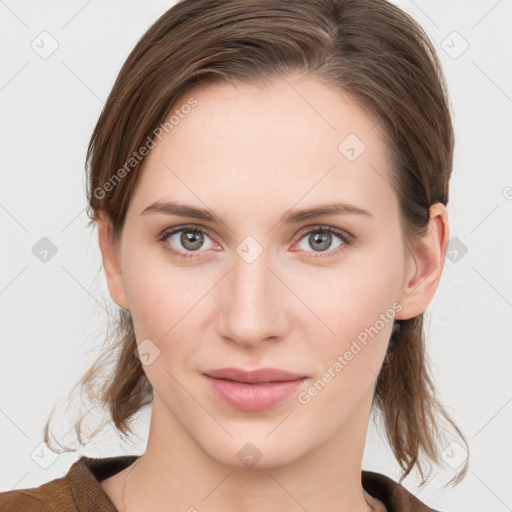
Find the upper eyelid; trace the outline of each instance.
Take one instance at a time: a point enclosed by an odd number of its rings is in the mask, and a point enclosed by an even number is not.
[[[163,231],[159,238],[161,239],[165,239],[173,234],[179,233],[179,232],[188,230],[191,231],[198,231],[204,233],[213,239],[210,232],[207,228],[197,226],[189,225],[184,225],[182,226],[178,226],[167,229]]]

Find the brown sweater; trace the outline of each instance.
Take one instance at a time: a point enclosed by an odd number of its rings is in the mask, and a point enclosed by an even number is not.
[[[38,487],[13,490],[0,493],[0,512],[118,512],[114,505],[98,482],[119,472],[131,464],[138,457],[134,455],[126,455],[117,457],[101,458],[91,458],[84,456],[74,462],[65,476],[51,481]],[[362,470],[362,484],[368,493],[384,503],[388,512],[437,512],[424,504],[400,484],[383,474]]]

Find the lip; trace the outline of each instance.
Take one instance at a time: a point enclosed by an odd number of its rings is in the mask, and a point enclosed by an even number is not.
[[[210,389],[220,400],[240,410],[257,411],[268,409],[283,401],[295,392],[303,383],[307,376],[273,368],[264,368],[248,371],[233,367],[207,371],[203,374],[206,378]]]

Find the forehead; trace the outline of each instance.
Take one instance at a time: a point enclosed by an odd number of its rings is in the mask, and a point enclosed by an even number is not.
[[[264,86],[218,83],[192,88],[177,101],[170,114],[175,116],[173,128],[163,134],[144,161],[134,199],[141,204],[160,199],[181,199],[198,204],[198,199],[205,198],[204,203],[250,209],[263,204],[270,210],[271,204],[284,211],[300,201],[302,206],[323,201],[346,200],[379,213],[378,208],[391,208],[394,194],[386,177],[388,172],[385,147],[375,118],[362,109],[348,96],[315,80],[289,78],[275,80]],[[184,108],[192,99],[196,101],[194,108]]]
[[[204,136],[206,140],[200,141],[206,144],[211,140],[218,144],[220,138],[227,138],[248,150],[251,149],[259,154],[266,151],[275,157],[279,149],[271,145],[263,147],[257,143],[274,141],[288,144],[282,148],[283,156],[290,143],[294,146],[292,154],[307,153],[309,149],[323,145],[325,149],[338,151],[338,144],[342,138],[350,133],[357,135],[363,142],[374,143],[379,134],[378,128],[371,134],[377,124],[374,116],[362,110],[348,94],[333,89],[313,79],[287,77],[283,77],[261,86],[239,83],[234,84],[218,83],[205,86],[200,84],[182,96],[175,106],[178,110],[193,96],[198,104],[183,121],[182,125],[175,128],[175,136],[179,138],[179,132],[185,137],[193,130],[197,136]],[[186,134],[183,127],[188,128]]]

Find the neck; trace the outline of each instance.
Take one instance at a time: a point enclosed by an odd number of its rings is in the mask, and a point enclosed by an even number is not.
[[[224,464],[207,454],[177,423],[164,412],[164,406],[155,394],[147,448],[145,452],[126,473],[122,512],[141,510],[149,512],[172,509],[196,512],[208,506],[208,510],[227,512],[272,512],[276,510],[319,512],[368,512],[379,509],[378,502],[365,491],[361,482],[361,463],[367,431],[357,422],[346,426],[344,431],[330,438],[302,457],[286,464],[263,465],[263,459],[254,467],[243,467]]]

